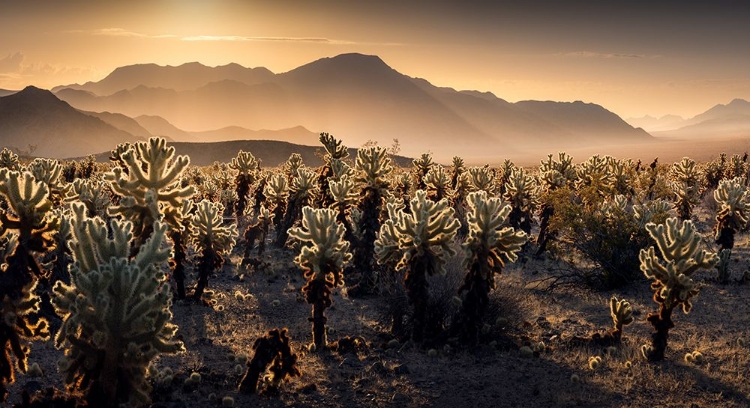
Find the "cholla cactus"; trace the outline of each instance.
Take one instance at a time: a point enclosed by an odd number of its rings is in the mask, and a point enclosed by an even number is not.
[[[451,244],[461,223],[454,217],[454,212],[446,199],[434,203],[426,198],[427,192],[418,189],[410,203],[411,213],[407,214],[394,203],[388,203],[389,218],[381,227],[379,236],[375,243],[375,251],[379,264],[399,259],[396,270],[407,270],[404,279],[410,304],[414,307],[414,328],[413,337],[415,341],[421,342],[425,334],[428,301],[427,276],[437,273],[444,274],[445,257],[454,255]]]
[[[450,187],[451,189],[456,190],[460,179],[462,174],[466,171],[464,164],[464,160],[458,156],[454,156],[452,160],[451,178]]]
[[[506,185],[510,182],[510,178],[512,174],[517,167],[515,165],[511,160],[505,159],[499,169],[500,176],[499,180],[497,184],[499,189],[499,195],[501,196],[505,194],[506,190]]]
[[[468,211],[467,216],[469,231],[463,246],[465,254],[464,265],[467,271],[463,284],[459,289],[459,293],[465,293],[460,312],[453,329],[470,342],[475,342],[483,326],[483,318],[489,303],[489,292],[495,288],[495,275],[500,274],[506,261],[515,262],[518,258],[518,253],[529,238],[526,233],[504,225],[512,211],[511,206],[503,204],[499,198],[493,197],[489,198],[486,191],[471,192],[467,197]]]
[[[345,235],[346,240],[351,243],[355,243],[355,237],[353,233],[353,227],[349,221],[349,217],[351,213],[351,207],[359,201],[359,194],[353,181],[349,176],[342,176],[339,181],[331,180],[329,183],[330,193],[334,200],[331,206],[337,210],[337,222],[345,226],[346,230]]]
[[[611,156],[602,157],[595,155],[579,165],[577,171],[577,186],[579,189],[588,187],[593,188],[601,195],[608,195],[612,190],[615,179],[610,169]]]
[[[347,147],[333,136],[327,133],[321,133],[319,140],[324,147],[326,152],[324,156],[325,164],[319,169],[318,186],[319,194],[316,200],[317,207],[322,208],[328,208],[333,202],[333,198],[329,190],[329,180],[334,179],[336,173],[333,168],[335,163],[340,173],[343,169],[342,167],[343,159],[349,155]]]
[[[134,258],[130,258],[130,242],[133,236],[131,222],[114,220],[110,224],[112,239],[103,221],[98,218],[87,218],[84,205],[74,204],[73,234],[74,238],[70,245],[76,261],[71,268],[71,285],[58,282],[55,286],[52,302],[63,323],[55,338],[55,346],[66,350],[58,365],[68,387],[84,392],[89,406],[108,406],[124,404],[135,407],[148,406],[150,387],[146,378],[148,365],[158,354],[175,354],[184,350],[181,342],[172,340],[177,328],[171,321],[169,286],[164,284],[165,277],[159,266],[169,257],[169,249],[162,246],[168,226],[156,221],[151,237],[140,248]]]
[[[258,170],[260,166],[260,160],[256,159],[250,152],[239,151],[237,156],[231,160],[230,168],[238,172],[235,178],[235,191],[237,195],[237,203],[235,207],[235,211],[238,223],[242,216],[245,212],[245,208],[247,204],[247,198],[250,193],[250,189],[252,185],[256,180]]]
[[[200,254],[198,267],[199,277],[193,298],[199,301],[208,282],[208,276],[221,267],[224,262],[223,255],[230,253],[235,244],[238,233],[235,224],[223,225],[223,205],[203,199],[196,207],[196,211],[191,218],[191,241]]]
[[[49,198],[52,203],[56,205],[61,203],[64,197],[66,197],[69,185],[64,184],[61,175],[63,167],[56,159],[36,158],[28,165],[27,170],[32,173],[35,179],[46,184],[49,190]]]
[[[698,290],[690,276],[700,268],[712,269],[719,257],[714,253],[699,249],[700,237],[691,221],[683,221],[679,228],[677,218],[668,218],[664,224],[647,223],[646,228],[650,235],[656,242],[663,259],[659,259],[653,246],[640,251],[641,269],[646,277],[653,280],[651,287],[655,292],[653,298],[659,306],[659,311],[648,315],[647,319],[652,325],[655,331],[652,335],[652,346],[643,346],[642,351],[644,356],[651,361],[663,360],[667,344],[668,332],[674,325],[671,318],[673,308],[682,305],[683,313],[689,313],[692,307],[691,298],[697,294]]]
[[[729,269],[729,264],[731,253],[731,249],[723,249],[718,252],[719,260],[715,266],[717,273],[717,280],[721,283],[728,283],[730,278],[731,272]]]
[[[84,179],[80,178],[74,180],[65,198],[64,202],[71,202],[78,201],[84,204],[87,209],[87,215],[90,217],[98,216],[104,219],[107,215],[107,210],[112,204],[109,193],[104,189],[104,184],[94,179]]]
[[[265,206],[261,205],[257,213],[257,221],[249,225],[243,234],[243,238],[245,239],[245,249],[242,264],[243,266],[252,265],[260,265],[261,261],[250,257],[251,252],[253,249],[257,240],[258,244],[258,256],[261,257],[265,250],[265,242],[269,232],[274,216]]]
[[[450,182],[444,168],[440,165],[433,165],[424,177],[424,183],[429,194],[429,198],[434,201],[439,201],[445,198],[449,198],[448,190]]]
[[[692,209],[697,203],[700,197],[699,192],[699,173],[696,168],[696,162],[686,157],[679,162],[673,164],[671,172],[673,181],[671,186],[675,193],[676,199],[674,206],[678,213],[680,219],[685,220],[690,219],[692,213]]]
[[[287,207],[287,202],[289,194],[289,187],[286,176],[282,174],[273,174],[269,176],[263,190],[267,200],[271,207],[270,208],[273,214],[274,225],[276,230],[277,238],[280,233],[283,217]]]
[[[335,159],[331,161],[332,177],[330,177],[334,180],[340,180],[342,177],[347,176],[354,178],[355,172],[353,168],[343,160]]]
[[[668,217],[668,213],[672,206],[670,203],[664,200],[656,199],[658,200],[649,201],[643,204],[633,204],[633,219],[637,222],[639,229],[644,229],[647,224],[652,222],[656,224],[662,224]]]
[[[546,190],[553,190],[564,186],[567,184],[575,182],[577,175],[575,167],[572,163],[573,158],[564,152],[558,152],[558,160],[554,160],[551,153],[548,155],[547,160],[542,160],[540,166],[540,176],[543,186]]]
[[[535,179],[522,168],[514,168],[507,177],[507,181],[504,188],[505,192],[503,196],[511,206],[512,210],[508,218],[508,222],[513,228],[522,230],[528,235],[531,231],[531,225],[533,221],[533,215],[538,205],[539,195],[539,188]]]
[[[298,170],[303,167],[303,161],[301,155],[297,153],[293,153],[287,160],[283,165],[283,171],[286,176],[288,181],[291,182],[293,178],[297,176]]]
[[[738,177],[743,178],[747,176],[746,163],[747,157],[747,153],[745,153],[744,157],[737,154],[735,154],[730,158],[727,170],[727,178],[736,178]]]
[[[467,187],[468,191],[475,191],[484,190],[490,195],[494,195],[496,191],[495,178],[494,174],[488,166],[484,166],[482,167],[471,167],[463,174]]]
[[[288,330],[285,328],[280,330],[276,329],[271,330],[266,336],[256,339],[252,347],[255,351],[253,358],[246,363],[248,369],[240,383],[239,388],[240,393],[253,394],[257,391],[258,381],[269,365],[271,365],[269,378],[272,387],[277,388],[281,381],[289,377],[301,376],[301,374],[297,366],[297,356],[293,351],[289,343],[289,339],[286,334]]]
[[[360,276],[354,287],[350,288],[349,292],[350,296],[370,293],[375,289],[376,277],[373,264],[376,235],[380,229],[380,216],[383,200],[388,193],[389,184],[388,177],[392,171],[391,160],[386,149],[377,146],[358,149],[355,165],[356,176],[354,180],[361,185],[359,207],[359,221],[355,228],[359,234],[359,241],[353,249],[353,270],[359,272]]]
[[[414,167],[413,170],[416,176],[417,184],[415,188],[425,190],[426,186],[425,177],[434,164],[430,153],[423,153],[420,158],[416,159],[412,161]]]
[[[316,195],[318,187],[317,182],[318,175],[313,171],[303,166],[297,169],[297,174],[292,180],[290,187],[291,192],[288,199],[285,213],[276,237],[276,246],[279,248],[285,247],[288,236],[288,229],[292,227],[302,216],[302,208],[307,205],[311,204],[313,199]]]
[[[121,215],[134,223],[136,240],[134,250],[150,236],[153,223],[164,218],[166,222],[171,223],[170,218],[177,217],[183,200],[191,197],[194,191],[192,187],[179,188],[180,175],[189,163],[189,157],[184,155],[175,157],[175,147],[167,147],[165,138],[150,138],[148,142],[139,142],[119,155],[125,167],[117,167],[105,175],[105,180],[109,181],[113,191],[121,196],[119,205],[109,208],[110,215]]]
[[[4,147],[0,153],[0,167],[9,170],[16,171],[20,170],[21,166],[17,155],[7,148]]]
[[[177,293],[177,299],[186,299],[185,284],[185,268],[187,260],[187,255],[186,244],[191,231],[192,215],[195,206],[192,200],[183,200],[181,209],[178,214],[170,219],[174,224],[170,225],[169,231],[167,235],[172,242],[173,246],[172,256],[169,262],[176,285]]]
[[[349,244],[344,238],[344,227],[336,222],[336,212],[331,209],[314,209],[306,205],[302,211],[302,227],[293,228],[289,230],[290,236],[310,245],[301,247],[301,253],[293,260],[304,269],[304,276],[309,282],[301,289],[307,302],[312,305],[313,341],[317,350],[323,350],[327,344],[325,326],[327,319],[324,312],[332,303],[331,292],[335,287],[343,285],[343,266],[352,259],[352,255],[349,251]]]
[[[750,201],[748,197],[747,187],[745,187],[742,179],[738,177],[730,180],[722,180],[719,184],[718,188],[714,191],[714,198],[719,206],[716,217],[716,223],[714,227],[715,240],[720,246],[721,250],[726,249],[732,249],[734,245],[734,234],[747,226],[750,215]]]

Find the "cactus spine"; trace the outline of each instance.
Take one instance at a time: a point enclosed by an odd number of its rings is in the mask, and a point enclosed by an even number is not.
[[[238,173],[235,178],[235,191],[237,195],[237,203],[235,207],[235,212],[238,223],[245,212],[247,202],[247,198],[250,193],[250,189],[252,185],[256,180],[258,170],[261,162],[249,152],[239,151],[237,157],[233,158],[229,167],[237,171]]]
[[[411,202],[411,214],[405,213],[397,203],[388,203],[389,219],[385,221],[381,227],[379,235],[375,243],[375,252],[379,263],[397,260],[396,270],[406,270],[404,280],[410,304],[414,307],[413,339],[420,343],[428,333],[426,325],[428,297],[428,286],[427,277],[437,273],[444,274],[445,257],[455,255],[451,244],[461,223],[454,217],[454,211],[445,198],[437,203],[426,199],[427,193],[423,190],[417,190]]]
[[[300,253],[294,260],[304,271],[304,276],[309,282],[301,289],[307,302],[312,305],[313,342],[317,350],[323,350],[327,344],[325,327],[327,319],[324,313],[326,308],[332,305],[331,292],[335,287],[343,285],[343,266],[352,259],[352,255],[349,251],[349,244],[344,238],[344,226],[336,223],[336,212],[331,209],[317,209],[307,206],[302,209],[302,227],[293,228],[289,230],[290,236],[310,245],[302,247]]]
[[[645,226],[649,234],[656,242],[663,259],[659,259],[653,246],[640,251],[639,258],[641,263],[640,268],[648,278],[653,280],[651,287],[654,291],[653,299],[659,306],[659,310],[648,315],[647,320],[654,328],[651,346],[644,345],[641,352],[650,361],[662,361],[667,346],[668,332],[674,325],[671,317],[673,309],[678,306],[682,306],[683,312],[687,314],[692,308],[691,298],[699,293],[690,275],[700,268],[711,269],[718,261],[718,255],[699,249],[700,237],[691,221],[685,220],[680,227],[676,218],[668,218],[664,224],[649,223]]]
[[[489,303],[489,292],[495,288],[495,275],[501,273],[506,261],[515,262],[518,258],[517,254],[528,239],[528,235],[524,232],[504,225],[512,211],[511,206],[502,204],[499,198],[488,198],[487,192],[479,190],[468,194],[467,199],[468,208],[467,217],[469,231],[463,246],[465,254],[464,265],[467,271],[463,284],[459,289],[459,294],[465,293],[458,318],[452,329],[471,343],[476,342],[483,326],[483,318]]]
[[[130,246],[133,235],[131,222],[114,220],[110,222],[111,238],[103,221],[98,218],[87,218],[83,204],[73,204],[73,240],[70,244],[76,262],[71,268],[71,285],[57,282],[52,301],[63,322],[54,342],[58,348],[66,347],[66,352],[58,364],[67,387],[84,392],[89,406],[107,406],[124,403],[136,407],[148,406],[150,387],[146,377],[148,364],[160,353],[173,355],[183,350],[182,344],[172,339],[177,329],[171,322],[170,291],[160,267],[169,257],[169,249],[162,246],[168,226],[159,222],[154,223],[152,236],[145,241],[133,258],[130,258]]]
[[[200,301],[204,290],[208,283],[208,277],[215,271],[221,268],[224,263],[223,255],[230,253],[235,244],[237,233],[236,224],[223,225],[223,206],[219,203],[215,203],[204,199],[196,205],[196,210],[191,219],[192,230],[191,235],[191,241],[200,253],[198,263],[198,282],[193,297],[196,301]]]

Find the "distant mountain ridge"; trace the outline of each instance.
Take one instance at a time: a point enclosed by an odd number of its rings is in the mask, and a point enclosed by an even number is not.
[[[30,86],[21,91],[0,98],[0,146],[8,147],[17,151],[25,151],[39,156],[59,158],[88,155],[111,149],[119,143],[136,141],[144,139],[112,126],[99,118],[78,111],[65,102],[60,100],[49,91]]]
[[[672,115],[668,115],[658,119],[646,116],[642,118],[629,118],[628,122],[633,125],[640,125],[649,130],[654,136],[674,138],[727,138],[750,137],[750,102],[743,99],[734,99],[728,104],[718,104],[704,112],[687,119]]]
[[[615,114],[595,104],[526,101],[512,104],[489,93],[439,88],[424,80],[403,75],[390,67],[379,57],[359,54],[344,54],[318,60],[284,73],[275,74],[263,68],[245,68],[235,65],[212,68],[193,63],[175,67],[161,67],[149,64],[119,68],[101,81],[55,88],[58,97],[83,110],[117,112],[131,117],[160,116],[178,128],[191,133],[234,126],[250,129],[286,129],[302,126],[316,133],[323,131],[334,134],[350,146],[358,146],[372,139],[386,145],[398,138],[404,154],[412,156],[429,151],[438,157],[502,154],[525,149],[563,149],[569,145],[645,142],[653,138],[645,131],[631,127]]]

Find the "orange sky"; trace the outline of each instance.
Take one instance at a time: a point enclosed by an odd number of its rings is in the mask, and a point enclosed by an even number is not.
[[[19,89],[31,84],[47,88],[58,85],[101,79],[118,66],[150,62],[173,65],[196,61],[212,66],[235,62],[248,67],[263,66],[280,73],[316,59],[348,52],[376,54],[392,67],[407,75],[426,78],[435,85],[492,92],[509,101],[529,99],[567,101],[580,100],[597,103],[624,117],[675,113],[688,117],[735,98],[750,99],[750,7],[747,2],[719,2],[696,6],[686,2],[501,1],[491,6],[462,2],[376,0],[372,1],[135,1],[131,2],[0,0],[0,89]]]

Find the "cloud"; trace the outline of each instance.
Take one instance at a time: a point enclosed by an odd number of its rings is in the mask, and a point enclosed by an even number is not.
[[[619,58],[632,58],[637,59],[658,57],[656,56],[650,56],[643,54],[633,54],[611,53],[602,53],[587,51],[574,51],[576,52],[560,53],[554,54],[557,56],[569,57],[584,58],[602,58],[606,59]]]
[[[13,54],[9,54],[4,58],[0,59],[0,73],[15,73],[20,71],[23,62],[25,58],[21,52],[17,52]]]
[[[155,35],[150,35],[119,28],[101,28],[103,29],[89,30],[72,30],[64,31],[64,33],[96,35],[97,36],[122,37],[137,38],[177,38],[177,36],[169,34]]]
[[[358,43],[349,41],[324,38],[308,37],[259,37],[237,36],[232,35],[228,36],[200,35],[198,36],[189,36],[180,38],[183,41],[215,41],[238,42],[284,42],[307,43],[316,43],[338,45],[353,45]]]

